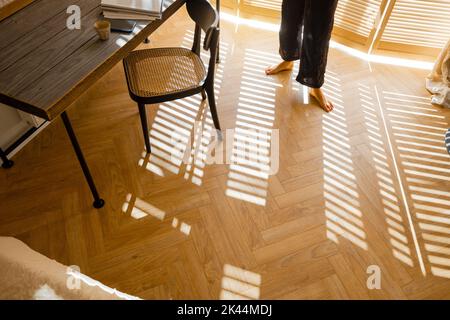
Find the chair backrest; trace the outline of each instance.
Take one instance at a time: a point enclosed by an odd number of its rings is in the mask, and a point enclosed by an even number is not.
[[[186,4],[188,13],[191,18],[196,24],[196,38],[201,35],[199,33],[199,28],[203,30],[205,33],[204,45],[203,46],[205,50],[209,50],[211,46],[211,42],[214,37],[214,33],[218,32],[219,15],[218,13],[207,0],[188,0]]]

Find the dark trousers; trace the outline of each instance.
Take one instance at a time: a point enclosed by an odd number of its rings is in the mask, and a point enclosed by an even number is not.
[[[297,81],[307,86],[315,88],[320,88],[324,82],[324,76],[326,69],[329,43],[334,22],[334,14],[337,6],[338,0],[283,0],[282,7],[282,19],[280,33],[280,54],[283,60],[288,61],[292,61],[300,59],[300,70],[297,77]]]

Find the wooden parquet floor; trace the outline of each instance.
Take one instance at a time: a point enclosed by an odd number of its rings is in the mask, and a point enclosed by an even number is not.
[[[277,62],[278,33],[269,30],[223,21],[221,50],[222,60],[217,75],[218,109],[223,128],[234,129],[235,137],[227,133],[223,143],[225,152],[238,154],[240,134],[251,128],[261,139],[254,152],[262,161],[238,161],[233,164],[212,164],[202,156],[210,140],[211,118],[204,103],[197,97],[149,107],[153,155],[145,157],[137,106],[129,98],[122,66],[117,66],[79,99],[70,109],[71,119],[106,205],[101,211],[91,208],[91,196],[60,120],[56,120],[13,158],[17,164],[11,170],[0,170],[0,235],[17,237],[34,249],[64,264],[79,266],[84,273],[112,287],[146,299],[215,299],[224,298],[277,299],[449,299],[450,294],[450,159],[444,147],[444,133],[450,125],[450,111],[431,105],[423,82],[428,71],[385,64],[370,64],[337,49],[331,49],[325,88],[334,102],[337,110],[328,115],[309,102],[290,72],[267,78],[262,71],[267,65]],[[190,46],[192,25],[182,10],[153,36],[151,46]],[[381,289],[369,290],[367,280],[374,265],[381,273]]]

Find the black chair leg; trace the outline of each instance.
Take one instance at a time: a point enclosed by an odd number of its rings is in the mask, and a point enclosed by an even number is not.
[[[219,132],[221,132],[221,129],[219,120],[217,112],[216,103],[215,98],[214,89],[211,85],[211,87],[207,87],[206,90],[208,97],[209,105],[211,113],[215,127],[218,131]]]
[[[207,95],[204,89],[201,91],[202,99],[202,100],[206,100],[207,99]]]
[[[220,64],[221,60],[220,62],[220,43],[217,48],[217,52],[216,63],[219,64]]]
[[[216,0],[216,9],[219,14],[219,18],[218,27],[220,30],[220,13],[221,5],[220,0]],[[218,45],[217,49],[217,53],[216,62],[218,65],[220,62],[220,35],[219,37]]]
[[[0,157],[3,163],[2,162],[2,167],[6,169],[8,169],[12,167],[14,163],[14,162],[8,159],[6,153],[0,147]]]
[[[139,110],[139,112],[141,120],[142,127],[144,138],[147,153],[151,153],[151,149],[150,142],[148,126],[146,111],[146,108],[145,104],[140,103],[138,104]]]

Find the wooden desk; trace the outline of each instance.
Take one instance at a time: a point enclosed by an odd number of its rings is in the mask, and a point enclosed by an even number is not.
[[[0,102],[50,121],[61,115],[66,129],[94,198],[94,207],[101,208],[104,204],[98,193],[65,110],[85,91],[141,43],[178,10],[183,6],[186,0],[165,0],[165,9],[162,19],[151,22],[139,22],[133,34],[112,33],[108,41],[100,41],[93,27],[94,22],[101,17],[100,0],[35,0],[32,4],[0,22]],[[81,30],[69,30],[66,26],[66,21],[69,16],[66,11],[70,5],[78,5],[81,9]],[[0,155],[4,161],[4,167],[12,166],[12,163],[0,149]]]

